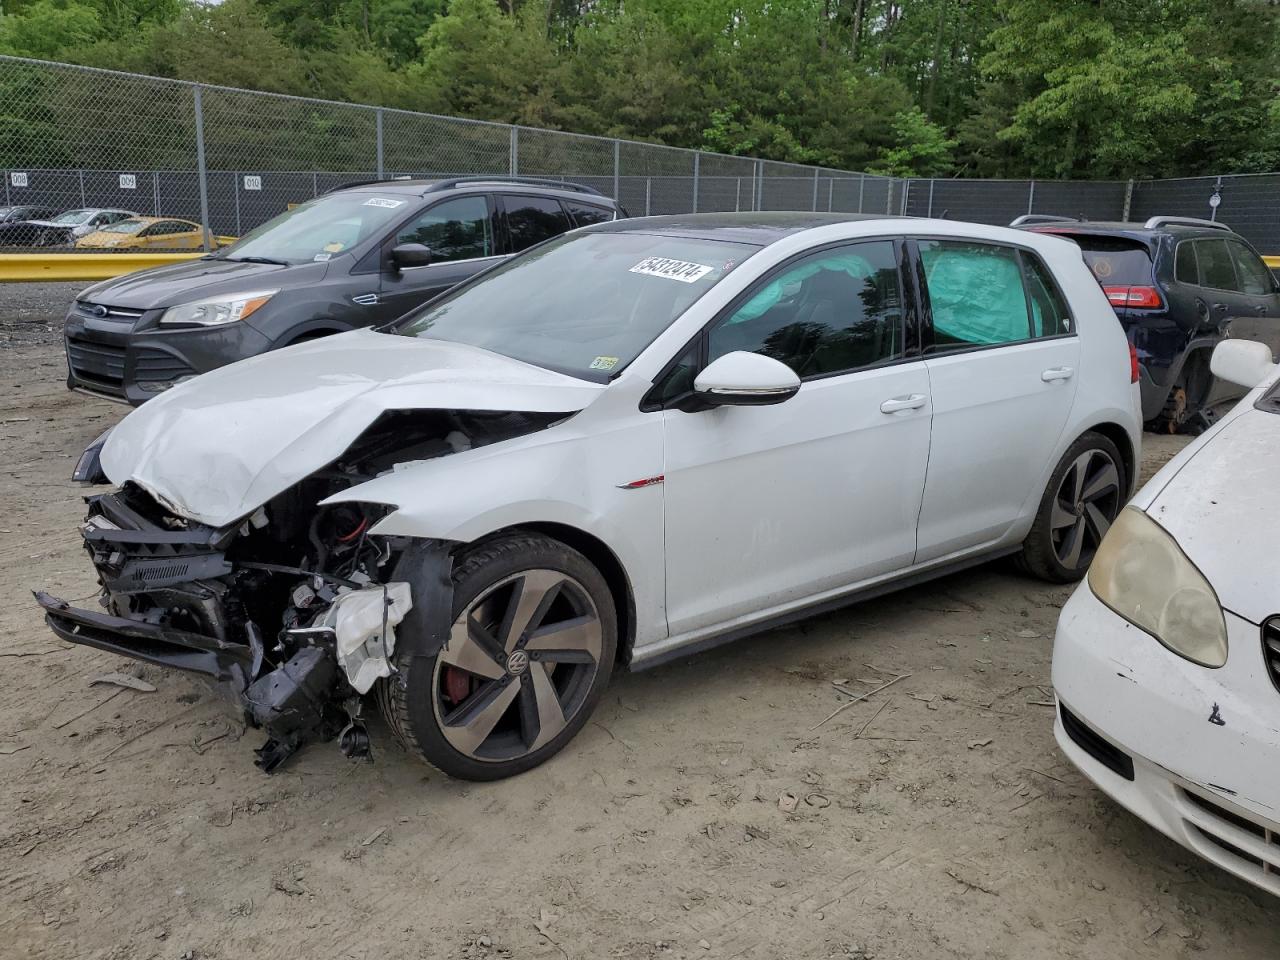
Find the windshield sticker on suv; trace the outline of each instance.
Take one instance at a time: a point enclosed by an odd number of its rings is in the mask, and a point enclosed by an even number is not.
[[[374,197],[365,201],[363,205],[383,208],[394,209],[403,204],[406,201]]]
[[[619,362],[619,357],[603,356],[596,356],[589,365],[589,369],[605,371],[612,370]]]
[[[327,261],[331,258],[332,254],[327,252],[314,254],[313,261],[318,262],[322,262]]]
[[[713,267],[696,263],[660,257],[649,257],[630,268],[629,272],[675,280],[686,283],[694,283],[712,271]]]

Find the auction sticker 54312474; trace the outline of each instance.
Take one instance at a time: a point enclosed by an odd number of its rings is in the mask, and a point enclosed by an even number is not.
[[[712,271],[713,267],[696,263],[661,257],[650,257],[641,261],[631,268],[629,272],[669,279],[687,283],[693,283]]]

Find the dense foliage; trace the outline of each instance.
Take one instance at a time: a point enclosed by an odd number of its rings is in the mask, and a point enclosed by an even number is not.
[[[188,0],[3,0],[0,52],[171,77],[622,137],[845,168],[931,176],[1131,177],[1270,170],[1280,167],[1280,55],[1275,0],[626,0],[230,0],[210,5]]]

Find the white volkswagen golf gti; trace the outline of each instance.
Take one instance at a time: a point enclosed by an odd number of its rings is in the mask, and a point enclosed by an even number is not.
[[[1214,350],[1211,367],[1217,376],[1253,390],[1226,416],[1161,469],[1121,513],[1098,550],[1089,574],[1062,611],[1055,641],[1052,675],[1059,706],[1055,735],[1064,753],[1099,787],[1146,822],[1207,859],[1273,893],[1280,894],[1280,594],[1272,558],[1277,530],[1275,494],[1280,458],[1280,375],[1265,344],[1227,339]]]
[[[480,275],[384,330],[360,330],[240,362],[174,388],[132,413],[82,457],[77,476],[118,487],[92,498],[82,533],[103,587],[101,610],[80,609],[41,593],[49,624],[64,639],[213,677],[268,734],[257,761],[269,771],[307,741],[337,737],[348,754],[365,752],[364,694],[377,701],[396,735],[436,766],[459,778],[492,779],[520,772],[555,754],[581,729],[617,665],[637,667],[1006,554],[1054,582],[1078,579],[1131,490],[1141,435],[1135,361],[1111,307],[1071,242],[1026,232],[944,221],[757,213],[616,221],[558,237]]]

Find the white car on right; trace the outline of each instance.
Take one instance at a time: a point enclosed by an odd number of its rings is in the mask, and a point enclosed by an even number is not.
[[[1280,895],[1280,584],[1275,552],[1280,539],[1280,371],[1265,344],[1229,339],[1216,348],[1211,364],[1214,374],[1252,390],[1228,415],[1162,468],[1119,515],[1098,548],[1087,577],[1062,610],[1055,641],[1052,675],[1058,706],[1055,733],[1061,749],[1086,776],[1135,815],[1204,858],[1274,894]]]

